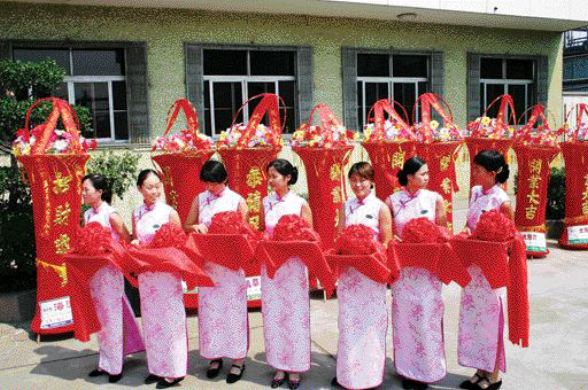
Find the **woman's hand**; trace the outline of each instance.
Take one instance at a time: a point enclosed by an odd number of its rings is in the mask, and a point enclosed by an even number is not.
[[[204,234],[208,233],[208,229],[206,225],[202,224],[191,225],[190,229],[192,232],[200,234]]]

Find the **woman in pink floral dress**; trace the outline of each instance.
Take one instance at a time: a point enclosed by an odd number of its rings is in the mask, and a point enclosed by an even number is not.
[[[423,268],[410,267],[401,269],[400,278],[392,286],[393,305],[392,314],[394,361],[397,373],[405,378],[402,384],[404,389],[426,389],[428,383],[438,381],[446,375],[446,365],[443,330],[443,320],[444,306],[442,296],[442,283],[436,275]],[[440,194],[426,189],[429,179],[429,172],[426,162],[416,156],[407,160],[398,174],[399,182],[404,188],[390,196],[386,202],[393,214],[393,231],[397,238],[401,237],[404,226],[412,219],[424,217],[440,226],[446,227],[447,220],[442,198]]]
[[[458,359],[460,365],[477,369],[476,373],[470,379],[463,382],[459,387],[469,389],[488,389],[495,390],[501,387],[500,371],[505,372],[506,366],[503,335],[504,319],[502,302],[505,289],[492,289],[479,266],[473,265],[467,269],[473,279],[464,289],[462,294],[458,338]],[[467,224],[466,231],[470,232],[474,230],[482,213],[491,210],[498,210],[512,220],[513,214],[509,198],[501,186],[509,178],[509,168],[505,161],[504,156],[495,150],[483,150],[474,157],[473,176],[478,185],[472,187],[470,203],[467,215]]]
[[[247,284],[243,268],[235,271],[211,261],[204,261],[204,270],[215,283],[215,287],[199,287],[199,339],[201,356],[210,360],[207,374],[207,378],[214,378],[219,374],[223,364],[223,358],[234,359],[227,378],[227,383],[234,383],[240,379],[245,368],[244,363],[248,348]],[[223,164],[217,161],[209,160],[203,166],[200,173],[200,180],[206,184],[207,190],[195,197],[184,225],[184,230],[188,233],[206,234],[215,214],[227,211],[239,211],[246,222],[247,205],[241,196],[227,187],[228,174]]]
[[[297,389],[300,383],[300,373],[310,370],[310,317],[309,284],[307,267],[299,257],[291,257],[279,268],[272,279],[268,277],[265,266],[262,266],[261,277],[262,309],[264,328],[264,338],[267,361],[276,371],[271,383],[271,388],[277,388],[287,380],[289,389]],[[281,217],[285,215],[298,215],[312,226],[312,215],[308,203],[302,198],[289,190],[289,186],[296,183],[299,171],[286,159],[275,159],[267,166],[268,182],[273,192],[263,199],[265,232],[269,238]]]
[[[379,386],[383,380],[386,352],[386,336],[388,324],[386,301],[386,284],[376,282],[361,273],[354,268],[350,267],[339,275],[337,291],[339,306],[338,326],[339,330],[336,376],[331,383],[350,389],[365,389]],[[372,229],[374,237],[386,247],[391,238],[391,216],[389,208],[372,193],[374,178],[374,170],[368,162],[358,162],[351,167],[347,176],[356,197],[344,202],[343,217],[340,223],[340,231],[347,226],[355,224],[362,224]]]
[[[157,389],[166,388],[177,384],[185,377],[187,369],[188,345],[185,310],[183,300],[182,278],[177,274],[165,272],[147,272],[139,273],[138,279],[143,330],[148,366],[150,374],[145,380],[146,385],[157,382]],[[152,241],[157,230],[166,223],[181,225],[178,213],[171,207],[160,200],[162,185],[160,178],[154,170],[148,169],[140,171],[137,182],[137,188],[143,197],[144,203],[133,211],[133,245],[146,244]]]
[[[130,305],[124,291],[124,277],[122,272],[113,265],[107,265],[97,271],[90,281],[90,291],[101,327],[98,337],[99,349],[100,350],[98,368],[90,372],[89,376],[94,377],[107,374],[110,383],[117,383],[122,377],[124,356],[136,352],[144,350],[142,339]],[[130,241],[130,235],[121,217],[114,208],[110,206],[111,194],[107,181],[103,176],[96,174],[89,174],[84,177],[82,182],[84,203],[91,207],[84,214],[84,225],[91,222],[96,222],[110,229],[114,240]]]

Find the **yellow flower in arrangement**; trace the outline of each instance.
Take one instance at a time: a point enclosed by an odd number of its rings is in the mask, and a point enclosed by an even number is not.
[[[491,118],[487,116],[483,116],[481,120],[481,124],[484,126],[488,126],[491,122]]]
[[[301,141],[304,140],[304,132],[301,130],[296,130],[292,135],[292,139]]]
[[[439,124],[436,120],[432,120],[431,122],[430,120],[430,126],[432,130],[436,130],[439,126]]]
[[[354,132],[353,136],[353,140],[356,141],[360,139],[361,137],[360,133],[358,132]]]
[[[226,140],[227,136],[226,131],[221,131],[220,135],[219,136],[219,140],[222,141]]]

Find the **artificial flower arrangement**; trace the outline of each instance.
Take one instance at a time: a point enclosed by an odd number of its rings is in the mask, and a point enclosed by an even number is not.
[[[514,127],[503,124],[502,126],[498,126],[497,118],[491,118],[487,116],[482,116],[469,123],[468,122],[466,135],[472,137],[494,139],[512,139],[514,135],[515,131]]]
[[[435,142],[463,141],[463,135],[460,129],[455,125],[452,113],[448,104],[439,96],[432,93],[425,93],[420,95],[415,104],[414,111],[416,116],[416,111],[417,105],[420,100],[421,108],[421,121],[413,125],[413,131],[417,136],[417,140],[421,143],[427,144]],[[437,112],[442,118],[443,126],[436,120],[432,119],[431,116],[433,110]]]
[[[391,121],[389,117],[384,123],[384,133],[382,138],[374,137],[375,127],[376,127],[374,123],[370,123],[364,126],[363,133],[363,141],[366,142],[381,142],[379,141],[395,142],[411,141],[416,140],[416,136],[411,130],[409,126],[403,126],[403,124],[397,121]]]
[[[449,234],[446,228],[437,225],[425,217],[411,219],[404,227],[401,236],[402,242],[411,243],[446,243],[449,239]]]
[[[176,133],[157,137],[153,143],[152,147],[152,151],[163,151],[172,153],[211,149],[214,146],[211,137],[199,132],[195,133],[187,129],[183,129]]]
[[[408,122],[406,109],[400,103],[386,99],[380,99],[372,106],[368,114],[368,124],[364,126],[363,133],[363,143],[392,142],[397,142],[416,141],[416,136],[407,122]],[[404,114],[404,120],[395,108],[398,105]],[[385,118],[385,113],[388,113],[388,118]]]
[[[55,129],[49,138],[46,150],[46,154],[60,154],[77,153],[79,150],[78,145],[78,140],[74,139],[73,135],[65,130]],[[12,152],[16,157],[31,154],[31,150],[45,129],[45,124],[34,127],[29,133],[26,129],[19,129],[16,133],[16,137],[12,144]],[[83,137],[79,136],[79,145],[84,153],[90,150],[96,149],[97,143],[95,139],[89,141]]]
[[[468,123],[466,130],[467,137],[493,139],[512,139],[515,134],[515,128],[509,125],[509,118],[512,118],[516,123],[516,116],[514,102],[511,96],[507,94],[503,94],[494,99],[489,105],[483,115]],[[488,110],[496,103],[501,102],[495,119],[487,116]]]
[[[248,126],[242,123],[237,123],[226,130],[221,132],[216,145],[218,149],[227,148],[235,148],[241,144],[245,147],[249,148],[260,147],[271,147],[275,145],[281,145],[282,143],[281,138],[276,139],[276,136],[270,128],[261,123],[256,126],[255,131],[248,140],[240,141],[244,134]]]
[[[517,230],[514,222],[502,213],[496,210],[492,210],[482,214],[470,238],[477,240],[497,242],[502,242],[507,241],[515,237]]]
[[[152,151],[161,151],[171,153],[178,153],[202,150],[210,150],[213,145],[212,139],[199,131],[198,117],[194,108],[190,101],[184,98],[180,98],[175,101],[169,109],[166,121],[167,125],[163,135],[156,138],[152,146]],[[176,133],[171,134],[170,132],[176,122],[180,112],[183,112],[186,118],[187,129],[183,129]]]
[[[549,124],[545,115],[545,107],[539,104],[534,106],[528,121],[525,125],[520,127],[516,133],[514,139],[517,144],[527,146],[533,146],[558,147],[558,137],[563,134],[565,130],[564,127],[557,129],[552,129]],[[536,123],[541,118],[541,124],[535,127]]]
[[[385,250],[382,244],[375,239],[373,230],[365,225],[355,224],[347,226],[339,237],[335,240],[335,253],[339,255],[368,255],[376,253],[384,253]]]
[[[414,130],[417,135],[418,141],[422,143],[439,142],[461,141],[463,137],[458,127],[452,123],[445,123],[441,128],[438,121],[432,119],[428,125],[423,122],[419,122],[414,126]]]
[[[356,132],[349,130],[344,126],[340,122],[335,116],[331,109],[325,103],[319,103],[311,111],[308,122],[301,124],[299,128],[292,134],[290,145],[294,147],[327,148],[334,148],[352,145],[352,142],[360,139],[360,134]],[[312,125],[313,114],[318,111],[321,125]]]

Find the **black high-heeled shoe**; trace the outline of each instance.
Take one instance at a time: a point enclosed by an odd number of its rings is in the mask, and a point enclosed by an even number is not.
[[[484,376],[476,372],[471,378],[464,381],[460,383],[459,387],[463,389],[472,390],[476,388],[477,383],[484,379]]]
[[[281,386],[282,384],[286,382],[287,378],[287,372],[286,374],[285,372],[283,377],[279,379],[273,378],[271,384],[271,388],[277,388]]]
[[[301,384],[301,380],[300,378],[297,380],[291,380],[289,376],[288,377],[287,383],[289,389],[293,390],[297,389],[300,385]]]
[[[245,370],[245,366],[244,362],[241,366],[234,364],[233,364],[231,368],[235,367],[236,368],[240,369],[240,370],[239,374],[234,374],[230,372],[229,373],[226,379],[226,383],[231,384],[236,382],[240,380]]]
[[[97,368],[96,368],[87,375],[90,377],[96,377],[109,374],[105,371],[101,370]]]
[[[410,379],[406,379],[402,380],[402,385],[403,389],[424,390],[428,388],[428,387],[427,383],[422,382]]]
[[[153,374],[150,374],[145,378],[144,383],[145,384],[152,384],[157,382],[164,378],[162,378],[158,376]]]
[[[489,378],[483,378],[475,384],[475,387],[473,387],[473,390],[499,390],[502,384],[502,380],[500,380],[496,382],[491,382]],[[482,387],[482,383],[488,383],[488,387]]]
[[[214,359],[209,362],[209,366],[206,373],[207,378],[211,379],[217,377],[221,370],[223,366],[223,360],[221,359]],[[211,368],[211,366],[216,363],[218,365],[214,368]]]
[[[156,389],[164,389],[178,385],[184,378],[185,377],[180,377],[182,378],[177,378],[170,382],[164,378],[158,381],[156,387]]]
[[[122,371],[120,374],[116,375],[108,375],[108,382],[111,383],[116,383],[122,379],[123,375]]]

